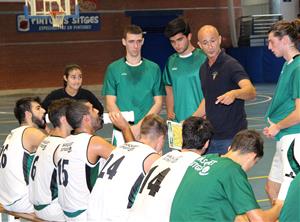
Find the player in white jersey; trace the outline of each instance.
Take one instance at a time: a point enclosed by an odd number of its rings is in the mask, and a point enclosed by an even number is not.
[[[102,112],[99,119],[99,111],[93,107],[91,103],[83,101],[78,101],[71,104],[68,108],[66,114],[67,120],[74,130],[74,134],[67,137],[65,141],[57,150],[54,155],[54,161],[57,167],[58,181],[58,196],[59,202],[68,221],[87,221],[86,212],[89,196],[97,176],[99,163],[104,159],[108,158],[114,148],[112,145],[99,136],[94,136],[95,131],[102,127]],[[132,140],[132,136],[129,124],[119,114],[117,120],[123,122],[119,127],[124,133],[126,139]]]
[[[74,100],[68,99],[60,99],[52,102],[48,108],[49,119],[53,126],[49,133],[50,135],[43,140],[39,146],[35,155],[31,168],[29,179],[29,194],[30,202],[34,205],[35,213],[39,218],[49,221],[66,221],[62,210],[58,202],[57,185],[57,179],[56,181],[57,173],[53,160],[53,154],[60,144],[64,142],[64,138],[69,135],[72,129],[66,119],[66,110],[68,106]]]
[[[6,210],[25,213],[33,213],[33,205],[29,202],[28,191],[28,181],[29,171],[32,159],[37,148],[40,143],[46,136],[39,128],[43,128],[45,125],[44,116],[46,111],[41,107],[39,98],[27,97],[20,99],[15,103],[14,114],[20,125],[21,126],[11,131],[7,137],[2,147],[0,154],[0,202]]]
[[[183,177],[188,166],[197,158],[206,151],[212,134],[212,128],[209,122],[199,117],[191,117],[184,121],[182,133],[183,141],[182,150],[174,150],[166,154],[157,160],[152,166],[142,183],[133,206],[130,211],[128,221],[134,221],[138,222],[143,221],[153,221],[157,222],[161,221],[168,222],[173,198],[178,187]]]
[[[141,127],[141,137],[139,142],[130,142],[120,146],[114,150],[103,167],[100,171],[95,185],[90,197],[88,211],[88,221],[99,221],[103,222],[108,221],[113,221],[117,222],[126,220],[128,210],[132,205],[137,191],[144,176],[149,170],[153,162],[161,156],[159,154],[162,150],[167,129],[166,123],[162,118],[155,114],[150,114],[143,119]]]

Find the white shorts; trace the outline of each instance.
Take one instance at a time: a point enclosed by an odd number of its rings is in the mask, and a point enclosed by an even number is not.
[[[276,182],[281,184],[281,186],[279,194],[278,199],[283,200],[285,199],[289,186],[291,182],[294,178],[300,169],[299,167],[300,161],[300,134],[291,134],[282,137],[276,144],[276,152],[273,159],[272,165],[269,176],[269,180]]]
[[[31,204],[29,200],[29,197],[28,192],[25,196],[20,199],[16,201],[12,204],[8,205],[3,205],[3,208],[9,211],[11,211],[21,213],[33,213],[34,211],[33,205]]]
[[[111,143],[115,146],[117,147],[124,144],[125,142],[125,140],[121,131],[114,129],[113,130],[112,137],[112,141]]]
[[[57,198],[51,203],[51,204],[41,210],[36,210],[35,208],[35,214],[40,218],[47,221],[66,221],[65,217],[60,205],[59,204]]]

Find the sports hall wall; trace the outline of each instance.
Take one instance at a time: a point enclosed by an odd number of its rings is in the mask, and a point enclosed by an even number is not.
[[[169,43],[162,36],[163,29],[162,24],[166,23],[168,19],[181,14],[188,19],[192,28],[193,35],[193,43],[196,44],[196,35],[198,28],[205,24],[213,24],[219,29],[224,39],[225,47],[230,45],[228,18],[227,0],[154,0],[102,0],[94,1],[95,7],[86,9],[82,7],[82,12],[86,11],[91,12],[100,12],[101,27],[99,32],[45,32],[27,33],[17,32],[16,25],[16,15],[23,13],[23,3],[0,3],[0,89],[35,88],[62,86],[62,77],[65,64],[76,63],[82,67],[84,76],[84,84],[101,84],[103,80],[104,75],[107,65],[116,59],[124,55],[124,50],[121,44],[122,32],[125,25],[132,23],[139,23],[139,21],[146,25],[149,33],[143,50],[143,55],[147,58],[149,57],[159,63],[162,67],[168,55],[172,52]],[[236,19],[241,15],[240,0],[234,1]],[[151,21],[154,21],[155,25],[151,28]],[[152,43],[147,47],[147,41]],[[156,38],[158,33],[160,38]]]

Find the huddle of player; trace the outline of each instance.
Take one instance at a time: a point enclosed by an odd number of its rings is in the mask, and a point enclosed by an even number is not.
[[[174,150],[160,157],[167,131],[166,122],[156,114],[151,114],[145,117],[141,125],[141,135],[139,141],[134,141],[130,126],[120,113],[114,112],[109,114],[114,126],[121,130],[127,143],[116,148],[102,138],[93,134],[102,127],[102,114],[87,101],[75,101],[71,99],[62,99],[53,101],[48,109],[49,118],[53,126],[46,135],[41,129],[45,125],[44,118],[45,110],[41,107],[38,98],[25,97],[16,102],[15,114],[20,123],[20,127],[13,129],[5,141],[1,152],[0,185],[0,200],[5,209],[18,212],[33,213],[44,220],[53,221],[184,221],[206,220],[231,221],[240,214],[246,214],[252,221],[271,221],[277,218],[281,203],[277,203],[270,211],[263,211],[259,209],[245,172],[251,168],[263,155],[263,144],[261,136],[256,131],[244,130],[236,135],[228,152],[223,157],[216,154],[200,155],[205,153],[213,133],[212,127],[208,120],[198,117],[191,117],[183,122],[183,145],[181,151]]]
[[[106,107],[114,127],[113,141],[120,145],[116,147],[94,133],[102,127],[103,122],[102,118],[103,110],[99,110],[86,100],[59,99],[52,102],[47,111],[53,127],[47,133],[39,129],[45,126],[45,112],[38,98],[25,97],[16,102],[14,113],[20,125],[7,136],[0,154],[0,202],[6,210],[27,213],[34,213],[40,218],[50,221],[253,221],[284,221],[299,220],[299,215],[289,207],[284,207],[280,215],[283,202],[270,195],[274,205],[268,210],[262,210],[257,203],[245,172],[252,168],[263,156],[263,140],[258,132],[246,129],[247,125],[243,101],[255,98],[255,90],[243,68],[220,48],[221,37],[215,27],[208,25],[201,27],[198,33],[198,44],[203,51],[194,48],[191,44],[191,35],[188,24],[181,18],[172,21],[167,25],[165,33],[176,52],[169,59],[161,79],[158,65],[140,56],[144,38],[140,27],[132,25],[126,28],[122,41],[126,49],[126,56],[114,62],[108,66],[102,92],[106,99]],[[183,121],[182,136],[183,140],[182,151],[174,150],[161,156],[167,131],[166,122],[158,115],[166,91],[167,117],[178,122]],[[278,34],[278,27],[291,24],[279,23],[271,27],[269,37],[271,44],[270,48],[276,56],[282,56],[292,64],[298,61],[296,50],[291,53],[293,61],[281,54],[273,42],[278,40],[282,46],[291,45],[291,38],[285,39]],[[272,111],[280,99],[277,98],[268,113],[270,127],[264,128],[264,134],[271,137],[289,126],[284,120],[282,124]],[[131,126],[122,116],[121,111],[134,111],[135,120]],[[289,178],[293,178],[300,168],[295,165],[297,158],[290,158],[294,160]],[[286,195],[289,183],[284,179],[281,197]],[[284,151],[293,156],[297,141],[293,140],[293,147]],[[290,188],[297,191],[297,178]],[[286,204],[292,204],[291,198],[292,194],[288,194]],[[292,90],[296,97],[300,95]],[[296,109],[299,104],[296,98]]]

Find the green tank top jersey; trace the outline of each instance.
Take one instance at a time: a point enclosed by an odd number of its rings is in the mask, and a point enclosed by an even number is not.
[[[276,87],[274,96],[272,101],[269,107],[265,117],[266,122],[268,123],[267,118],[269,118],[272,122],[277,123],[288,116],[292,112],[295,110],[295,99],[300,98],[300,56],[298,56],[289,64],[286,62],[283,67]],[[278,140],[282,137],[286,135],[300,133],[300,124],[296,124],[288,128],[283,129],[276,135],[275,139]]]
[[[279,221],[282,222],[293,222],[300,221],[300,174],[298,174],[295,179],[294,179],[290,185],[287,196],[284,202],[284,205],[280,213]]]
[[[154,96],[161,96],[165,95],[165,93],[161,78],[161,72],[159,67],[157,64],[146,59],[143,59],[141,64],[137,66],[129,66],[126,62],[124,58],[122,58],[114,62],[109,65],[106,71],[105,78],[102,91],[102,96],[112,95],[117,97],[117,105],[121,111],[134,111],[135,123],[138,123],[148,112],[154,104]]]
[[[214,221],[234,221],[236,215],[244,214],[248,211],[259,208],[252,189],[247,179],[247,175],[243,170],[240,165],[228,158],[220,157],[215,154],[210,154],[200,157],[190,164],[176,192],[172,205],[170,216],[170,221],[199,221],[203,222]]]
[[[191,56],[185,58],[181,58],[177,52],[170,56],[166,64],[163,74],[163,78],[164,84],[168,86],[172,86],[174,99],[174,111],[176,115],[175,121],[179,122],[186,119],[194,113],[198,107],[203,98],[203,95],[201,87],[199,71],[201,66],[204,62],[206,58],[205,54],[201,50],[197,48],[193,52]]]

